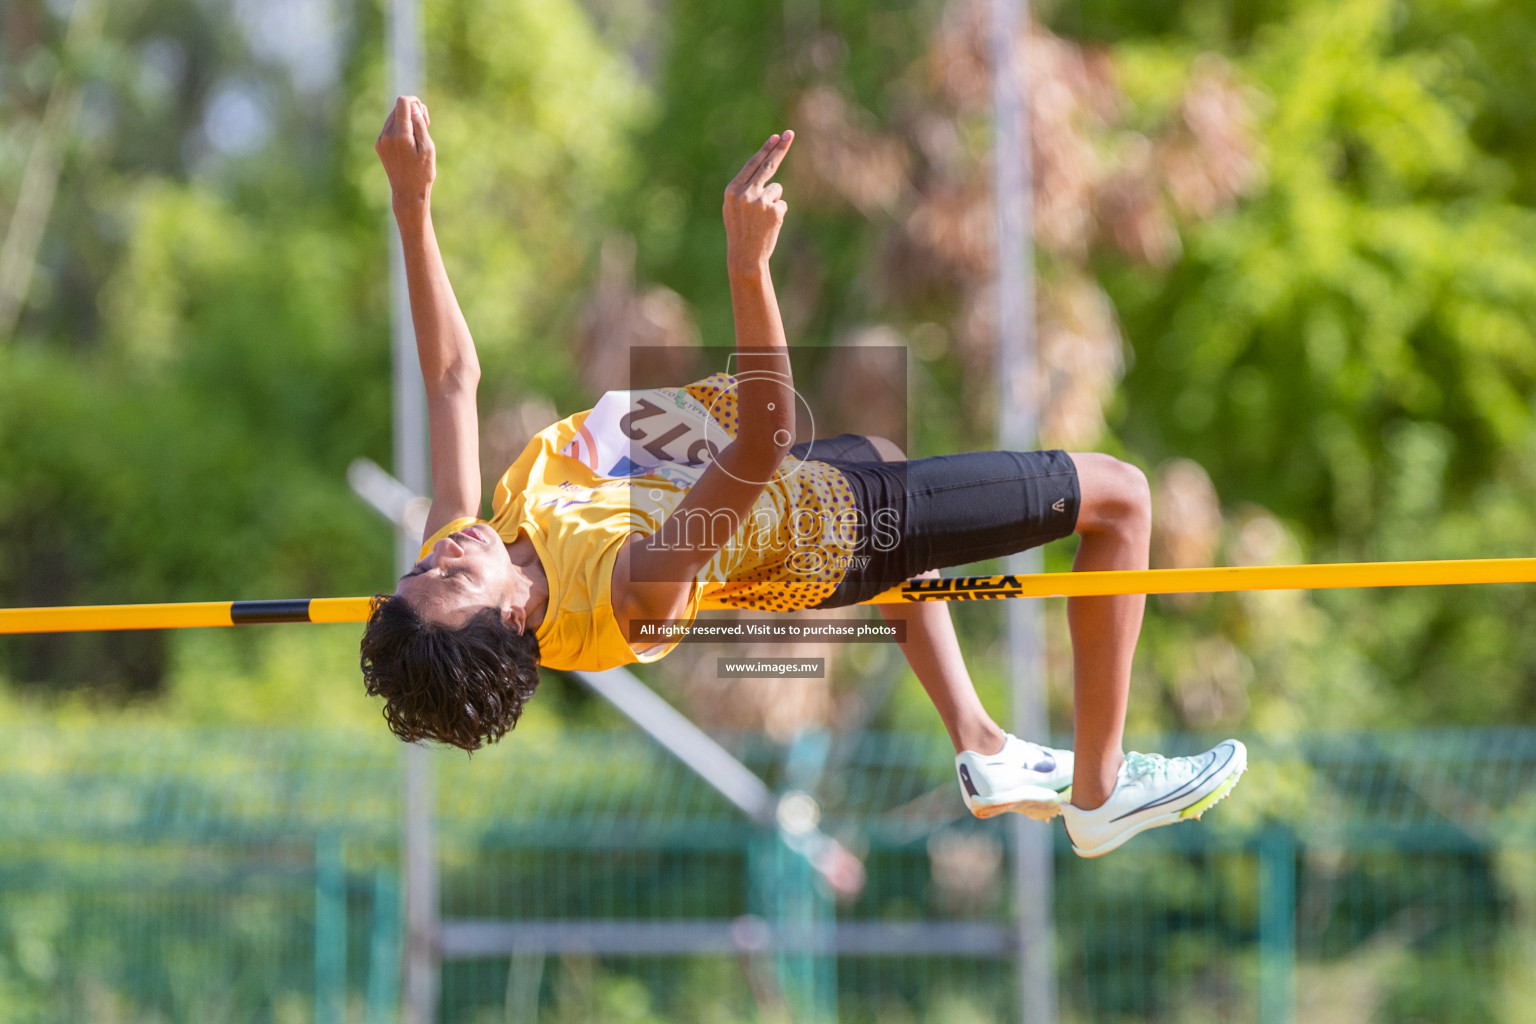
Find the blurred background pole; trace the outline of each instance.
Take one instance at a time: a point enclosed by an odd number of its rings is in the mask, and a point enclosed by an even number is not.
[[[428,1024],[435,1021],[439,970],[439,914],[432,773],[427,749],[417,744],[405,745],[403,758],[402,859],[404,877],[406,930],[402,968],[404,1019],[408,1024]],[[391,228],[390,284],[393,364],[393,431],[394,477],[414,495],[429,494],[425,393],[416,352],[399,232]],[[422,94],[422,33],[419,0],[390,0],[386,23],[389,75],[389,103],[397,96]],[[421,538],[402,527],[397,540],[397,570],[402,573],[415,561]]]
[[[1027,26],[1027,0],[991,0],[994,119],[994,179],[997,225],[998,443],[1002,449],[1029,450],[1036,446],[1039,395],[1036,369],[1031,148],[1023,29]],[[1020,815],[1010,815],[1012,859],[1011,864],[1016,913],[1022,1019],[1027,1024],[1053,1024],[1056,1016],[1051,830]],[[1005,602],[1009,677],[1011,681],[1011,732],[1041,741],[1047,738],[1046,687],[1041,601],[1022,600]],[[1034,573],[1042,569],[1039,550],[1011,556],[1006,566],[1009,573]]]

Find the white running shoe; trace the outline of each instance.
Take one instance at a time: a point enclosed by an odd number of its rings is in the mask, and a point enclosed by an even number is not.
[[[1227,796],[1246,767],[1246,748],[1240,741],[1228,739],[1199,756],[1167,758],[1157,754],[1128,753],[1120,769],[1114,791],[1102,806],[1088,811],[1069,805],[1063,808],[1063,820],[1075,854],[1085,858],[1098,857],[1117,848],[1139,832],[1200,817],[1204,811]]]
[[[956,765],[965,805],[976,818],[989,818],[1008,811],[1016,811],[1037,820],[1048,821],[1058,813],[1070,794],[1074,760],[1072,751],[1047,748],[1007,734],[1004,746],[996,754],[986,755],[966,750],[956,756]]]

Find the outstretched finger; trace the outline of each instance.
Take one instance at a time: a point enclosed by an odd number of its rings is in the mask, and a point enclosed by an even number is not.
[[[760,188],[766,185],[779,168],[793,141],[794,136],[792,131],[786,131],[779,137],[779,141],[766,155],[754,172],[751,178],[751,184]]]
[[[780,136],[776,134],[771,136],[758,151],[754,153],[741,170],[731,181],[730,186],[735,187],[743,185],[752,179],[757,170],[780,142]]]

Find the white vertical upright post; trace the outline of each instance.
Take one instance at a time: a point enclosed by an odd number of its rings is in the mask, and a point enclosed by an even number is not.
[[[994,181],[997,224],[997,288],[999,409],[997,434],[1000,448],[1027,451],[1035,446],[1038,422],[1038,372],[1036,368],[1031,146],[1027,108],[1028,93],[1023,51],[1014,48],[1028,11],[1027,0],[991,0],[991,49],[993,64],[994,135]],[[1025,1024],[1053,1024],[1056,1017],[1051,834],[1046,827],[1012,814],[1011,870],[1015,896],[1022,1018]],[[1045,666],[1041,605],[1035,600],[1005,601],[1012,710],[1009,728],[1018,735],[1040,739],[1046,737]],[[1039,573],[1042,564],[1038,550],[1010,556],[1006,570],[1011,573]]]
[[[402,962],[403,1018],[409,1024],[430,1024],[436,1019],[439,967],[439,915],[432,771],[427,749],[417,744],[405,745],[403,758],[402,859],[404,877],[406,930]],[[394,476],[413,494],[428,494],[429,482],[425,393],[418,362],[399,234],[391,229],[390,288],[391,297]],[[399,95],[419,95],[422,90],[422,32],[419,0],[389,0],[387,23],[389,102]],[[397,570],[402,573],[414,563],[421,539],[402,525],[397,536]]]

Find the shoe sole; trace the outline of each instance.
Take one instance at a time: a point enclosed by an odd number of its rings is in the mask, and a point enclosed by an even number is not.
[[[1037,786],[1026,786],[987,798],[973,797],[963,792],[967,807],[975,818],[987,819],[1009,812],[1017,812],[1034,820],[1050,821],[1061,812],[1061,805],[1070,800],[1071,786],[1060,792]]]
[[[1136,822],[1110,839],[1091,849],[1080,848],[1072,841],[1073,852],[1078,856],[1087,859],[1097,858],[1113,851],[1141,832],[1190,820],[1198,820],[1206,811],[1229,795],[1246,770],[1246,748],[1241,747],[1241,761],[1236,768],[1230,771],[1211,792],[1183,809]]]

